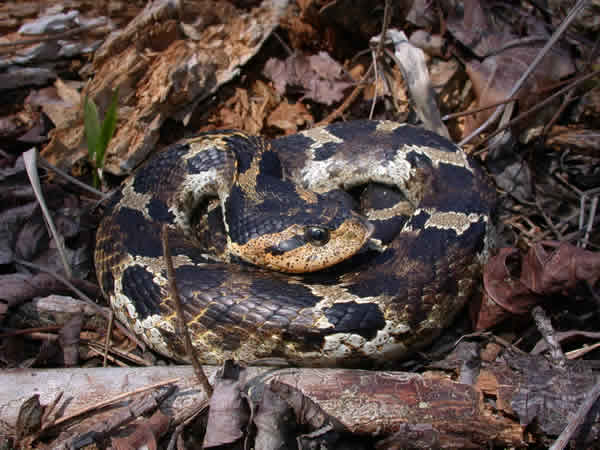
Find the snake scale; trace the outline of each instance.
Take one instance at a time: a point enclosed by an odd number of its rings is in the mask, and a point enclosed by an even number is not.
[[[117,317],[153,349],[175,359],[186,360],[183,337],[177,330],[175,308],[168,285],[160,238],[161,226],[167,224],[176,280],[193,345],[201,362],[220,363],[229,358],[248,362],[267,357],[279,357],[304,366],[337,366],[362,365],[401,358],[431,342],[453,319],[478,284],[495,193],[481,167],[450,141],[422,128],[392,122],[363,120],[332,124],[269,141],[234,130],[204,133],[172,145],[152,158],[131,176],[111,198],[98,228],[95,255],[96,270],[100,285]]]

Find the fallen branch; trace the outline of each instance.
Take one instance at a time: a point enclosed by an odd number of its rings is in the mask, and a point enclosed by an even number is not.
[[[278,395],[294,410],[296,421],[325,429],[333,428],[337,433],[357,433],[383,439],[399,432],[426,428],[443,447],[462,448],[492,444],[502,446],[522,446],[528,443],[549,443],[561,433],[595,384],[596,379],[591,370],[554,367],[542,357],[515,355],[504,361],[483,365],[470,384],[454,381],[445,375],[339,369],[280,369],[252,367],[245,370],[246,386],[259,386]],[[38,396],[41,406],[51,404],[59,392],[65,392],[63,402],[55,409],[71,419],[69,431],[88,432],[92,424],[129,406],[124,400],[107,407],[106,401],[124,392],[133,392],[145,386],[176,378],[174,391],[161,407],[164,413],[174,417],[183,415],[187,409],[206,403],[206,392],[199,387],[192,366],[175,366],[171,367],[37,370],[10,370],[0,374],[0,421],[15,429],[21,406],[34,396]],[[600,435],[600,421],[593,416],[581,435],[572,437],[589,448],[591,444],[587,439]],[[88,414],[74,425],[72,414],[85,408]],[[216,368],[208,366],[204,368],[214,385]],[[526,427],[535,421],[536,426],[528,433]],[[53,425],[65,421],[58,417]],[[104,408],[93,408],[94,403]]]

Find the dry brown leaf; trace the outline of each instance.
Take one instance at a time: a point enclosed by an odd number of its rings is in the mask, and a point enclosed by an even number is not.
[[[306,97],[316,102],[329,105],[342,99],[344,90],[352,85],[342,73],[342,66],[325,52],[321,52],[316,55],[308,55],[297,53],[290,56],[284,61],[273,58],[268,60],[263,71],[264,75],[273,81],[275,88],[279,94],[284,94],[287,86],[297,86],[302,88]]]
[[[31,201],[30,203],[3,211],[0,215],[0,264],[10,264],[14,262],[15,252],[15,241],[23,223],[30,219],[38,207],[37,203]]]
[[[226,101],[222,107],[218,111],[218,116],[210,119],[210,122],[217,123],[219,127],[237,129],[242,129],[244,125],[246,116],[249,110],[248,101],[248,95],[246,90],[240,88],[236,88],[234,95]]]
[[[481,304],[478,311],[474,311],[473,321],[476,329],[488,328],[504,319],[509,313],[520,314],[527,312],[531,307],[540,302],[547,296],[557,293],[566,293],[575,287],[578,282],[587,281],[592,287],[600,278],[600,254],[583,249],[564,242],[545,241],[532,246],[525,256],[521,256],[518,250],[513,248],[501,248],[498,254],[490,259],[485,266],[483,275],[484,287],[486,295]],[[509,267],[516,267],[512,271]]]
[[[412,0],[409,2],[404,1],[395,3],[400,4],[409,4],[410,7],[406,13],[406,20],[420,28],[427,28],[429,29],[435,26],[439,20],[439,14],[436,8],[432,7],[432,3],[428,0]]]
[[[502,248],[496,256],[491,257],[485,266],[483,276],[485,295],[480,305],[474,305],[471,311],[472,319],[476,330],[486,329],[502,321],[510,314],[521,314],[525,312],[541,300],[518,278],[518,274],[513,274],[509,268],[510,264],[509,259],[513,257],[518,258],[518,250],[513,248]]]
[[[511,90],[539,52],[543,43],[539,43],[525,48],[509,48],[498,54],[487,57],[481,63],[475,60],[466,63],[466,71],[473,84],[473,88],[477,99],[477,107],[485,107],[505,100],[510,97]],[[544,58],[517,94],[523,109],[542,99],[540,94],[535,94],[536,91],[540,91],[552,81],[557,80],[570,74],[574,68],[568,55],[557,51],[550,51]],[[484,121],[493,111],[492,107],[473,116],[475,121],[467,125],[474,128]]]
[[[383,83],[385,95],[393,95],[396,112],[400,117],[407,117],[411,109],[407,84],[399,67],[395,65],[394,66],[389,73],[388,83]],[[363,91],[363,98],[366,100],[371,101],[375,90],[373,84],[369,84]],[[382,91],[380,90],[378,84],[378,92],[380,96]]]
[[[33,92],[27,97],[25,103],[40,107],[45,114],[47,115],[57,128],[66,127],[75,123],[80,112],[81,108],[81,95],[77,89],[61,80],[57,79],[53,87],[44,88]]]
[[[592,252],[565,242],[544,241],[537,244],[530,249],[523,263],[521,279],[532,291],[544,295],[559,292],[565,293],[569,290],[574,288],[578,282],[587,281],[592,287],[600,278],[600,253]]]
[[[23,134],[29,128],[29,124],[23,121],[21,115],[14,114],[0,118],[0,137],[5,138],[9,138],[18,136]]]
[[[447,23],[449,32],[461,43],[481,59],[481,62],[475,59],[468,61],[466,65],[467,73],[473,84],[473,88],[477,99],[476,107],[485,107],[505,100],[510,97],[510,93],[516,82],[528,68],[549,37],[543,25],[535,21],[532,16],[527,24],[527,36],[518,36],[506,30],[505,26],[496,25],[492,17],[494,12],[484,4],[477,0],[471,0],[465,3],[463,10],[452,11]],[[554,80],[558,80],[572,73],[575,69],[572,58],[556,44],[545,56],[517,94],[523,110],[540,100],[541,94],[535,94]],[[467,119],[464,133],[468,134],[490,116],[494,109],[489,109]],[[496,21],[503,24],[505,21]]]
[[[491,49],[495,48],[495,44],[489,42],[495,40],[492,36],[492,28],[479,0],[468,0],[464,2],[464,7],[460,9],[455,9],[451,11],[447,19],[446,24],[448,30],[452,36],[476,55],[481,58],[488,54]]]

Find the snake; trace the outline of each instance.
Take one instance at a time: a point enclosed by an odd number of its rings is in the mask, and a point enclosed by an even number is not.
[[[218,364],[230,359],[250,363],[276,357],[301,366],[365,366],[399,360],[430,344],[449,325],[468,300],[479,291],[482,265],[488,251],[495,190],[481,165],[450,140],[420,127],[384,120],[358,120],[330,124],[270,140],[237,130],[208,131],[179,141],[148,159],[115,191],[105,208],[97,230],[94,258],[98,282],[117,318],[154,351],[179,361],[190,361],[179,320],[183,320],[197,358],[203,363]],[[161,234],[167,238],[177,294],[170,287]],[[175,295],[179,296],[182,317],[178,316]]]

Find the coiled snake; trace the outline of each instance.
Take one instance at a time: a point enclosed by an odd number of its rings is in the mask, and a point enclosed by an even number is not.
[[[215,364],[230,358],[249,362],[262,357],[280,357],[307,366],[351,365],[398,358],[429,343],[450,323],[476,287],[494,195],[482,170],[456,146],[440,136],[423,129],[387,121],[354,121],[316,128],[269,142],[237,131],[209,132],[177,143],[151,159],[128,180],[110,201],[98,230],[95,257],[97,277],[118,318],[158,352],[180,360],[186,359],[183,338],[176,330],[175,308],[169,292],[160,238],[161,224],[169,223],[169,241],[185,317],[199,360]],[[222,230],[202,232],[214,216]],[[366,217],[351,210],[359,202]],[[204,212],[204,220],[196,221],[198,208]]]

